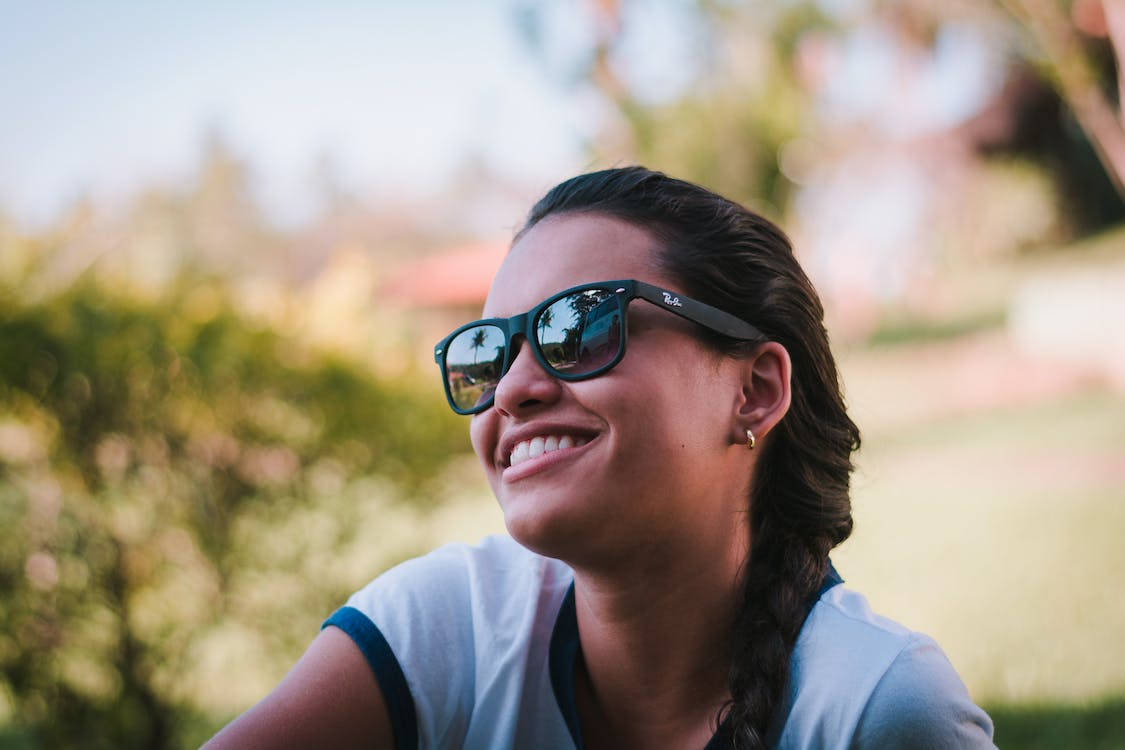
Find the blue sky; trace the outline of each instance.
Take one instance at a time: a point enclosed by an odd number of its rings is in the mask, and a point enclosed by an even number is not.
[[[511,0],[392,2],[387,1],[295,2],[19,2],[0,0],[0,206],[24,221],[44,221],[80,194],[119,199],[147,182],[175,182],[191,176],[205,133],[216,130],[253,165],[258,192],[279,221],[300,221],[309,209],[311,177],[317,160],[329,155],[346,185],[364,195],[433,191],[469,153],[479,154],[500,171],[528,179],[550,181],[584,164],[583,140],[595,126],[598,108],[589,95],[560,85],[536,61],[518,35]]]
[[[595,23],[588,15],[592,3],[567,0],[367,0],[192,2],[101,0],[97,2],[0,0],[0,209],[32,224],[47,221],[79,195],[114,202],[149,184],[178,184],[191,177],[206,134],[217,131],[252,166],[256,192],[276,223],[299,224],[316,211],[314,170],[328,159],[346,189],[366,199],[434,192],[468,157],[482,158],[495,170],[532,186],[533,193],[589,165],[583,142],[597,130],[604,107],[590,90],[565,83],[579,66]],[[702,58],[690,0],[626,3],[626,34],[617,53],[616,65],[634,93],[650,101],[673,97],[698,78]],[[989,42],[972,28],[949,27],[917,81],[914,105],[883,125],[911,132],[961,119],[991,93],[1001,67],[985,53]],[[860,28],[850,37],[824,104],[839,117],[867,117],[886,105],[897,52],[876,30]],[[519,34],[519,4],[535,2],[547,27],[537,54]]]

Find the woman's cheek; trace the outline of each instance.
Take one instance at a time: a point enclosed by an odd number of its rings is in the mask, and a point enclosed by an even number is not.
[[[493,409],[488,410],[473,416],[470,423],[470,440],[474,450],[484,469],[487,477],[492,483],[496,472],[495,457],[498,441],[498,428],[497,421],[493,415]]]

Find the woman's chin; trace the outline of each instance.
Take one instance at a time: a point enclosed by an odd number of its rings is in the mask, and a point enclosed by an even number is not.
[[[506,528],[513,539],[528,549],[543,556],[566,560],[582,555],[582,551],[592,540],[590,518],[582,518],[583,514],[574,513],[574,508],[552,508],[550,502],[537,502],[532,498],[525,497],[516,502],[502,504]]]
[[[559,557],[567,546],[564,540],[568,535],[562,528],[563,524],[543,513],[514,512],[506,508],[504,516],[506,528],[511,537],[527,549],[548,557]]]
[[[595,512],[584,513],[571,506],[551,512],[545,507],[520,507],[506,506],[505,510],[505,524],[511,537],[524,547],[542,556],[560,560],[576,568],[596,569],[611,566],[621,555],[622,529],[614,525],[614,519]]]

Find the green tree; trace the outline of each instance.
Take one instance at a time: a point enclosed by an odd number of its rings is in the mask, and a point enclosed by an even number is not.
[[[815,2],[768,3],[764,2],[718,3],[705,0],[678,5],[682,18],[681,37],[692,40],[688,60],[703,61],[687,83],[663,90],[656,99],[640,88],[625,70],[625,56],[621,54],[631,27],[629,12],[639,7],[616,0],[592,0],[586,4],[592,21],[582,49],[562,64],[547,55],[551,31],[550,6],[529,1],[518,7],[516,19],[529,50],[540,60],[555,83],[570,87],[586,87],[595,92],[610,114],[589,144],[594,159],[602,163],[636,162],[686,178],[780,216],[794,187],[780,170],[778,154],[783,145],[801,133],[812,119],[808,98],[795,79],[794,58],[799,37],[806,31],[833,26]]]
[[[474,366],[479,361],[479,353],[485,344],[486,334],[485,330],[482,328],[475,331],[471,338],[470,346],[474,351]]]
[[[539,319],[538,326],[540,330],[540,335],[541,339],[546,330],[553,322],[554,315],[552,309],[549,307],[541,311]]]

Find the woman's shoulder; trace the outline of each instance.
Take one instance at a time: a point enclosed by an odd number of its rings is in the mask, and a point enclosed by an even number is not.
[[[392,567],[358,591],[325,622],[346,632],[362,651],[391,708],[391,716],[417,729],[420,746],[461,746],[484,694],[519,695],[513,687],[526,671],[512,657],[522,653],[531,663],[544,660],[552,626],[574,575],[563,563],[530,552],[507,536],[492,536],[475,545],[450,544]]]
[[[874,612],[863,595],[842,586],[835,586],[823,595],[812,608],[793,652],[790,721],[809,733],[852,737],[852,747],[992,747],[992,722],[974,703],[947,656],[932,638]]]
[[[893,620],[874,612],[865,596],[841,584],[830,588],[822,594],[812,608],[800,635],[798,646],[815,652],[845,649],[868,662],[876,655],[886,658],[895,654],[920,634]]]
[[[993,724],[987,714],[974,703],[952,665],[937,643],[927,636],[917,634],[908,641],[888,667],[868,698],[854,733],[854,746],[859,748],[896,747],[929,748],[992,748]]]

